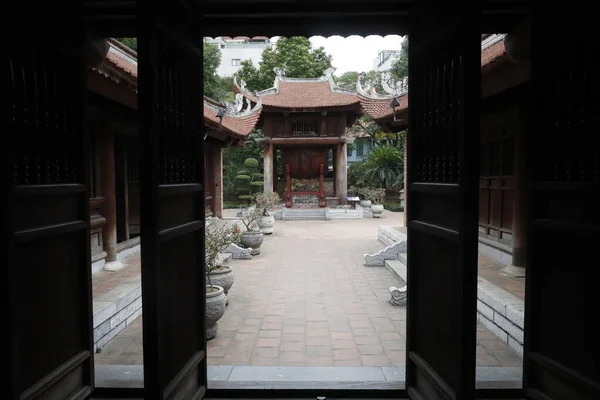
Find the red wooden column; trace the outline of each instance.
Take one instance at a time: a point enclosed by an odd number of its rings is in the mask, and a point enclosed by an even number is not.
[[[115,189],[115,137],[114,133],[108,124],[104,124],[99,127],[97,138],[98,142],[97,146],[101,178],[101,185],[102,195],[105,199],[104,204],[104,215],[106,222],[103,231],[103,240],[104,250],[107,254],[105,259],[106,263],[104,267],[105,270],[117,270],[123,267],[123,264],[117,260],[117,213]]]
[[[219,147],[220,148],[215,148],[211,159],[213,166],[212,170],[214,175],[214,180],[212,193],[213,201],[213,211],[214,215],[218,218],[222,218],[223,210],[223,149]]]

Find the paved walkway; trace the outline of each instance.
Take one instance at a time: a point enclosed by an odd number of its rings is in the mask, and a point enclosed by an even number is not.
[[[377,227],[381,224],[402,224],[402,213],[392,213],[385,211],[383,219],[371,219],[328,221],[276,221],[274,234],[266,237],[260,254],[251,260],[231,260],[236,276],[234,285],[229,293],[229,306],[219,325],[218,336],[208,343],[208,365],[307,366],[404,366],[406,356],[405,349],[406,316],[404,307],[393,307],[389,302],[388,287],[397,282],[385,268],[367,268],[363,266],[363,254],[377,251],[384,247],[377,239]],[[141,364],[141,322],[128,328],[119,336],[125,340],[114,339],[96,357],[97,362],[108,364]],[[477,366],[521,366],[522,359],[483,326],[478,326]]]

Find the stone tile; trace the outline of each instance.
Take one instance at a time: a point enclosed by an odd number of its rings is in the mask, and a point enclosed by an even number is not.
[[[304,334],[305,330],[305,327],[302,325],[293,325],[289,326],[284,326],[283,329],[283,333],[290,333],[295,334],[293,333],[300,334]]]
[[[359,356],[357,350],[353,348],[348,348],[344,349],[337,349],[333,351],[334,359],[335,361],[339,361],[358,360]]]
[[[216,338],[208,342],[208,364],[224,366],[241,365],[264,367],[284,363],[292,368],[299,366],[356,367],[377,362],[376,356],[385,355],[392,366],[404,366],[406,358],[405,342],[406,322],[406,309],[390,306],[388,288],[392,276],[386,268],[364,268],[363,254],[376,252],[385,246],[377,240],[379,220],[369,218],[361,220],[329,221],[289,221],[276,226],[276,234],[266,237],[261,249],[261,255],[250,260],[230,260],[236,274],[236,282],[229,294],[230,301],[224,316],[219,322],[219,332]],[[95,354],[95,363],[119,365],[142,357],[142,339],[141,318],[137,318],[118,335],[104,345],[103,353]],[[478,361],[490,367],[520,365],[522,358],[480,323],[477,338],[481,348]],[[130,267],[130,274],[113,273],[98,273],[93,276],[94,300],[108,293],[125,279],[139,278],[140,268],[138,256],[137,271]],[[401,225],[403,215],[386,212],[386,224]],[[283,362],[276,353],[305,353],[305,358],[301,361],[292,355]],[[384,354],[365,354],[377,352],[378,346],[384,349]],[[491,267],[484,271],[488,275],[497,272]],[[117,340],[124,337],[135,338],[131,340]],[[487,281],[495,282],[486,275]]]
[[[293,362],[304,363],[306,360],[306,354],[302,351],[297,352],[293,352],[289,351],[291,352],[281,352],[279,356],[279,360],[284,363]]]
[[[385,352],[382,346],[377,344],[367,344],[365,345],[358,345],[359,353],[362,355],[380,355],[385,354]]]
[[[279,338],[283,335],[282,334],[281,330],[260,330],[258,336],[260,338]]]
[[[280,353],[278,348],[276,347],[256,347],[253,353],[253,357],[265,358],[272,357],[278,357]]]
[[[312,356],[331,356],[333,355],[333,351],[331,347],[327,346],[307,346],[306,348],[306,352],[309,357]]]
[[[390,366],[392,365],[390,361],[387,356],[383,355],[361,355],[361,357],[360,358],[363,366],[377,366],[379,367]]]
[[[281,348],[282,352],[304,351],[306,346],[304,342],[284,342],[281,344]]]
[[[330,338],[328,337],[307,337],[307,342],[306,342],[308,346],[330,346],[331,342]]]
[[[308,329],[307,327],[306,335],[307,333],[307,337],[325,337],[329,336],[329,330],[327,329]]]
[[[304,342],[305,340],[305,336],[304,334],[300,334],[284,333],[282,336],[282,341],[287,342]]]
[[[259,347],[276,347],[278,348],[281,342],[281,338],[258,338],[256,342],[256,346]]]
[[[334,349],[355,349],[356,347],[356,343],[352,340],[334,340],[331,342],[333,350]]]

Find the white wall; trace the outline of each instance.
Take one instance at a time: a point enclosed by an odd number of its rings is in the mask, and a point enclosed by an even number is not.
[[[240,65],[233,65],[233,60],[240,60],[240,62],[247,59],[251,59],[254,65],[256,65],[261,61],[261,57],[263,50],[271,46],[266,44],[252,44],[238,45],[226,44],[225,49],[221,48],[221,52],[222,56],[220,65],[217,72],[221,76],[231,76],[240,69]]]

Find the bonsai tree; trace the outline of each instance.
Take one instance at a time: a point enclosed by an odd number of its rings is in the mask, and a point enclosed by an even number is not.
[[[238,188],[237,190],[239,199],[248,204],[252,202],[254,196],[257,192],[262,190],[264,186],[263,178],[264,179],[263,174],[259,172],[259,163],[257,159],[253,158],[247,158],[244,162],[244,168],[238,172],[235,178]]]
[[[209,288],[213,286],[210,280],[210,273],[220,266],[218,254],[225,248],[238,240],[239,232],[239,227],[236,225],[230,227],[217,220],[207,226],[205,236],[205,272]]]
[[[258,224],[263,216],[263,210],[258,207],[242,207],[239,214],[240,219],[245,227],[247,232],[250,232],[258,230],[259,226]],[[250,198],[253,199],[253,197]]]
[[[278,193],[268,192],[263,192],[255,195],[254,200],[257,209],[261,212],[261,216],[269,216],[269,211],[281,203],[281,199]]]
[[[381,188],[372,188],[365,191],[367,197],[368,196],[369,201],[370,199],[374,205],[382,205],[385,199],[385,190]]]

